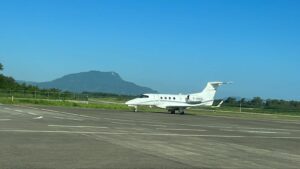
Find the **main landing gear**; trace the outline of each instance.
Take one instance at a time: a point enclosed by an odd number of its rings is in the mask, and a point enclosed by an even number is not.
[[[172,114],[175,114],[175,110],[170,110],[168,111]]]
[[[137,106],[133,106],[134,108],[134,112],[137,112],[138,111],[138,107]]]
[[[184,109],[180,108],[179,111],[179,112],[182,116],[184,113]]]
[[[169,113],[171,114],[175,114],[176,110],[175,109],[171,109],[167,111],[171,112]],[[184,109],[180,109],[178,110],[179,114],[183,115],[184,113]]]

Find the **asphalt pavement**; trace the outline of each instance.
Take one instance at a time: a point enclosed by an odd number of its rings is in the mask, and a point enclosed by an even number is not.
[[[217,168],[266,169],[300,168],[300,122],[294,121],[249,120],[236,118],[207,116],[181,115],[174,115],[166,113],[129,112],[93,109],[70,108],[43,106],[26,106],[4,105],[0,104],[0,169],[87,169],[110,168],[161,168],[165,169],[196,168],[213,169]]]

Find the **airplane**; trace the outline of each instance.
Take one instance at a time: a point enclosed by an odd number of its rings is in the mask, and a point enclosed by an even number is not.
[[[148,106],[150,107],[155,106],[159,108],[167,109],[171,114],[175,114],[177,110],[180,114],[184,114],[184,110],[191,107],[202,106],[212,106],[214,101],[214,97],[216,93],[217,88],[222,85],[231,83],[233,82],[208,82],[206,86],[203,90],[202,92],[185,95],[181,94],[176,95],[172,94],[144,94],[137,98],[127,101],[128,102],[124,103],[130,107],[134,107],[136,113],[138,106]],[[223,102],[222,100],[221,103],[215,107],[220,107]]]

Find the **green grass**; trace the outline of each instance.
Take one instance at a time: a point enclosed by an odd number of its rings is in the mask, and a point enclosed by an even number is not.
[[[0,103],[7,104],[32,104],[41,105],[56,106],[73,107],[92,108],[106,109],[117,110],[125,110],[129,111],[131,110],[127,105],[117,104],[108,104],[96,103],[98,104],[92,103],[87,104],[85,103],[75,102],[69,101],[57,100],[53,100],[35,99],[14,99],[13,103],[11,100],[11,98],[0,98]]]
[[[239,112],[239,108],[235,107],[222,107],[220,108],[198,108],[190,109],[186,111],[189,114],[194,115],[217,116],[237,118],[256,119],[280,120],[300,120],[300,113],[293,111],[287,112],[276,110],[254,109],[241,109],[245,112]],[[116,110],[129,111],[133,111],[133,108],[129,107],[124,104],[119,104],[124,102],[127,100],[118,101],[118,104],[105,103],[97,102],[90,102],[89,104],[85,103],[69,101],[58,100],[36,99],[14,99],[14,102],[11,101],[11,98],[7,97],[0,97],[0,103],[7,104],[28,104],[54,106],[72,107],[87,108],[92,108],[108,110]],[[166,110],[157,108],[150,108],[147,106],[139,106],[138,109],[139,112],[151,112],[155,113],[160,112],[166,112]],[[98,99],[98,101],[109,101],[113,102],[117,101],[113,98],[105,98],[103,99]]]
[[[239,109],[227,107],[222,107],[224,108],[217,108],[211,109],[213,108],[208,108],[190,109],[188,112],[192,113],[190,114],[201,115],[218,116],[234,118],[251,119],[273,120],[300,120],[300,114],[296,112],[292,112],[276,111],[266,111],[259,109],[251,109],[251,111],[246,111],[242,109],[244,111],[240,112]]]

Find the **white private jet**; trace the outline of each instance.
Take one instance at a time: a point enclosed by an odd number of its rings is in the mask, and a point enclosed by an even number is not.
[[[136,112],[138,106],[151,106],[149,107],[155,106],[161,108],[167,109],[171,114],[175,114],[176,109],[180,114],[184,114],[184,110],[187,108],[199,106],[212,106],[216,92],[217,88],[222,85],[225,84],[232,83],[230,82],[208,82],[206,86],[202,92],[185,95],[179,94],[180,95],[166,94],[143,94],[140,98],[136,98],[128,101],[124,104],[126,104],[131,107],[134,107]],[[221,105],[224,102],[222,101],[217,107]]]

